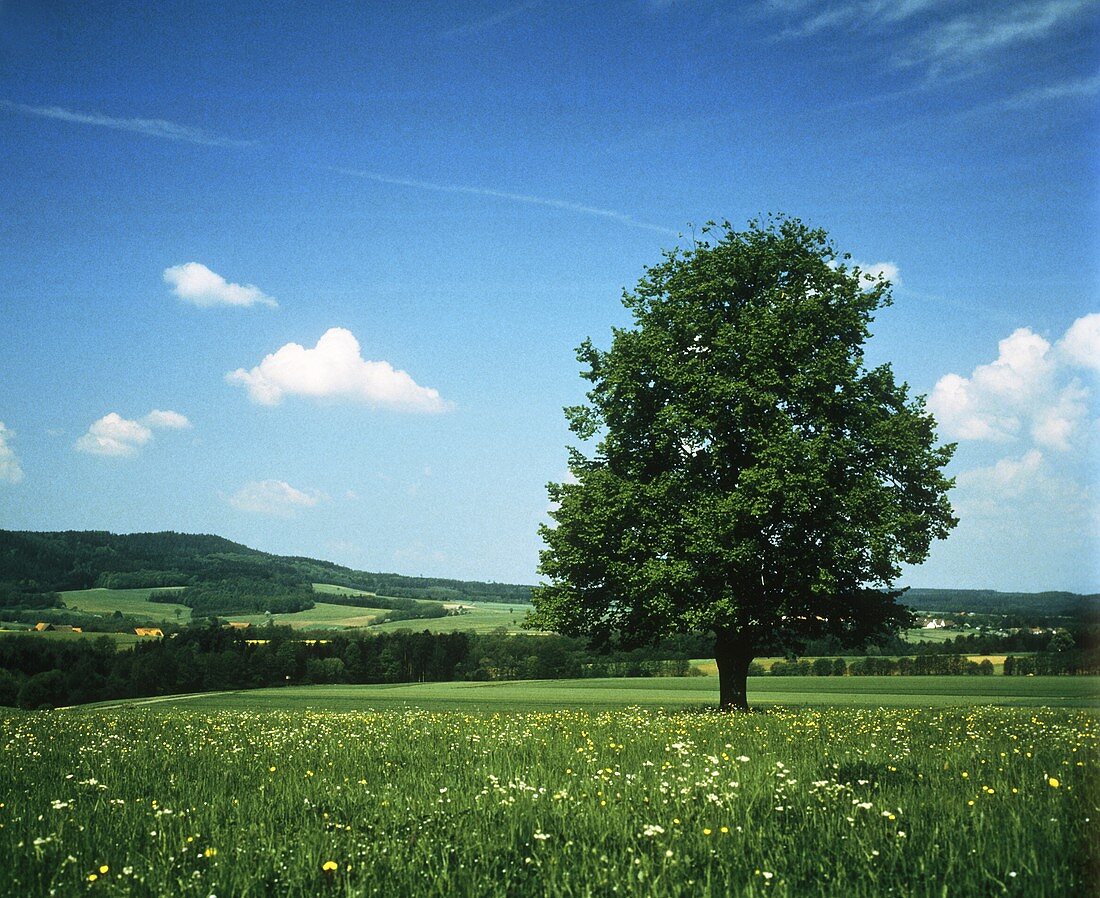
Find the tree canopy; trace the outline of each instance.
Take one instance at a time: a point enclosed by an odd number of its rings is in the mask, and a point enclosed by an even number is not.
[[[937,444],[934,420],[887,364],[867,368],[863,353],[875,312],[890,304],[890,282],[863,272],[837,251],[825,232],[786,217],[772,217],[739,233],[728,224],[707,226],[693,248],[668,251],[623,298],[635,326],[613,330],[612,347],[604,352],[585,339],[576,353],[590,387],[586,404],[566,409],[569,427],[589,450],[569,449],[570,480],[549,485],[554,524],[544,526],[540,571],[548,579],[534,591],[537,625],[604,643],[638,644],[677,631],[713,631],[723,707],[746,707],[745,676],[750,659],[761,652],[794,651],[806,639],[830,634],[854,642],[898,627],[906,613],[893,586],[903,564],[924,561],[933,539],[945,537],[956,522],[946,495],[952,482],[942,473],[955,447]]]

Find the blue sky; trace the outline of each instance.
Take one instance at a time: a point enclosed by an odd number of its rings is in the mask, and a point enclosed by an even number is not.
[[[915,586],[1100,590],[1097,400],[1100,335],[1097,162],[1098,2],[1079,0],[721,3],[632,0],[604,3],[6,3],[0,9],[0,526],[22,529],[180,530],[218,533],[265,550],[322,557],[365,569],[533,583],[548,481],[563,478],[568,433],[560,409],[584,395],[573,348],[587,335],[606,347],[611,327],[628,322],[619,296],[695,223],[782,211],[828,229],[842,251],[893,276],[895,305],[880,315],[869,353],[929,397],[945,439],[957,439],[955,505],[963,522],[904,583]]]

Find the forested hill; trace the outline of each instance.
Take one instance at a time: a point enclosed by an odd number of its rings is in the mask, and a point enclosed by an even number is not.
[[[236,585],[241,590],[265,594],[298,594],[309,591],[311,583],[329,583],[392,597],[449,601],[483,601],[522,604],[530,601],[531,586],[459,580],[359,571],[319,559],[279,556],[262,552],[214,535],[168,532],[123,534],[95,531],[34,532],[0,530],[0,605],[22,605],[31,595],[96,587],[117,588],[152,588],[174,586]],[[910,589],[899,601],[921,611],[1027,615],[1032,614],[1082,616],[1100,611],[1100,596],[1058,592],[1029,593],[947,589]]]
[[[320,581],[395,597],[464,601],[490,601],[521,604],[530,601],[530,586],[420,577],[358,571],[322,560],[271,555],[217,536],[169,532],[124,534],[93,531],[35,532],[0,530],[0,593],[32,594],[101,587],[117,589],[263,582],[292,590]]]
[[[1001,592],[990,590],[936,589],[912,588],[905,593],[899,601],[911,608],[924,611],[947,612],[968,612],[981,614],[1020,615],[1026,616],[1038,613],[1047,615],[1079,617],[1100,612],[1100,594],[1082,594],[1060,591],[1052,591],[1035,593]]]

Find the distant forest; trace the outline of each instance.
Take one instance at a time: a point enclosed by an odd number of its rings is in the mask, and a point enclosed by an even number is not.
[[[155,596],[159,600],[186,604],[199,615],[299,611],[313,606],[312,583],[328,583],[399,599],[463,602],[475,601],[520,604],[530,603],[531,586],[421,577],[358,571],[322,560],[271,555],[214,535],[196,535],[168,532],[119,535],[101,531],[26,532],[0,530],[0,608],[46,608],[60,604],[60,591],[99,588],[111,589],[188,587],[185,591]],[[408,606],[391,608],[409,614]],[[435,608],[421,616],[438,616]]]
[[[113,589],[187,587],[184,591],[155,595],[153,599],[188,605],[197,616],[306,610],[316,601],[312,583],[327,583],[397,599],[425,600],[437,604],[417,611],[406,606],[369,606],[394,608],[394,616],[438,616],[438,603],[479,601],[518,605],[530,603],[532,586],[359,571],[318,559],[268,554],[217,536],[164,532],[121,535],[100,531],[29,532],[0,530],[0,609],[42,609],[61,605],[60,591],[101,587]],[[911,589],[901,597],[904,604],[923,611],[1019,616],[1037,624],[1059,616],[1085,620],[1100,614],[1100,594],[1082,595],[1065,592],[1024,593],[983,590]],[[326,595],[322,601],[355,604],[366,603]]]

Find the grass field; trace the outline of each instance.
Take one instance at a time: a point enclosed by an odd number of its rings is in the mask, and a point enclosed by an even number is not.
[[[1005,655],[969,655],[965,656],[967,660],[979,663],[984,660],[989,660],[993,666],[995,675],[1003,675]],[[716,661],[712,659],[691,659],[690,664],[704,676],[718,676]],[[763,666],[765,670],[769,670],[776,663],[787,659],[779,657],[761,657],[753,660]],[[845,662],[849,664],[859,659],[854,657],[844,657]],[[801,660],[815,661],[816,657],[808,656]],[[826,656],[832,658],[838,656]]]
[[[0,895],[237,896],[722,896],[1076,896],[1092,894],[1097,862],[1097,714],[1085,710],[979,706],[928,708],[776,708],[764,714],[729,715],[696,711],[562,709],[530,683],[478,686],[482,710],[307,710],[351,697],[350,689],[276,690],[250,694],[253,706],[230,694],[173,705],[5,714],[0,730]],[[658,696],[666,684],[589,682],[556,687],[612,704]],[[405,688],[407,698],[455,701],[437,686]],[[1030,680],[1031,699],[1068,688]],[[523,712],[498,712],[525,694],[532,698]],[[360,687],[358,702],[388,690]]]
[[[50,631],[38,632],[26,629],[0,629],[0,638],[14,636],[32,636],[37,639],[60,641],[75,641],[87,639],[97,639],[106,638],[120,648],[128,648],[141,641],[141,637],[136,636],[133,632],[114,633],[92,632],[79,633]]]
[[[143,619],[186,623],[190,618],[190,608],[184,605],[156,603],[147,600],[152,589],[98,589],[67,591],[61,593],[62,600],[68,608],[96,614],[110,615],[117,610],[125,615]],[[177,609],[180,613],[176,616]]]
[[[695,710],[717,705],[718,693],[716,679],[701,678],[635,678],[369,685],[292,686],[175,698],[157,697],[157,707],[214,710],[308,710],[340,712],[380,709],[473,710],[491,712],[570,708],[603,710],[636,707]],[[988,704],[1004,706],[1100,709],[1100,677],[891,677],[797,678],[752,677],[749,681],[749,702],[759,708],[787,706],[826,707],[938,707]],[[104,703],[118,707],[128,702]]]
[[[943,642],[960,636],[973,635],[978,631],[945,628],[941,629],[931,629],[915,628],[902,631],[901,636],[907,641],[916,643],[921,642]]]

